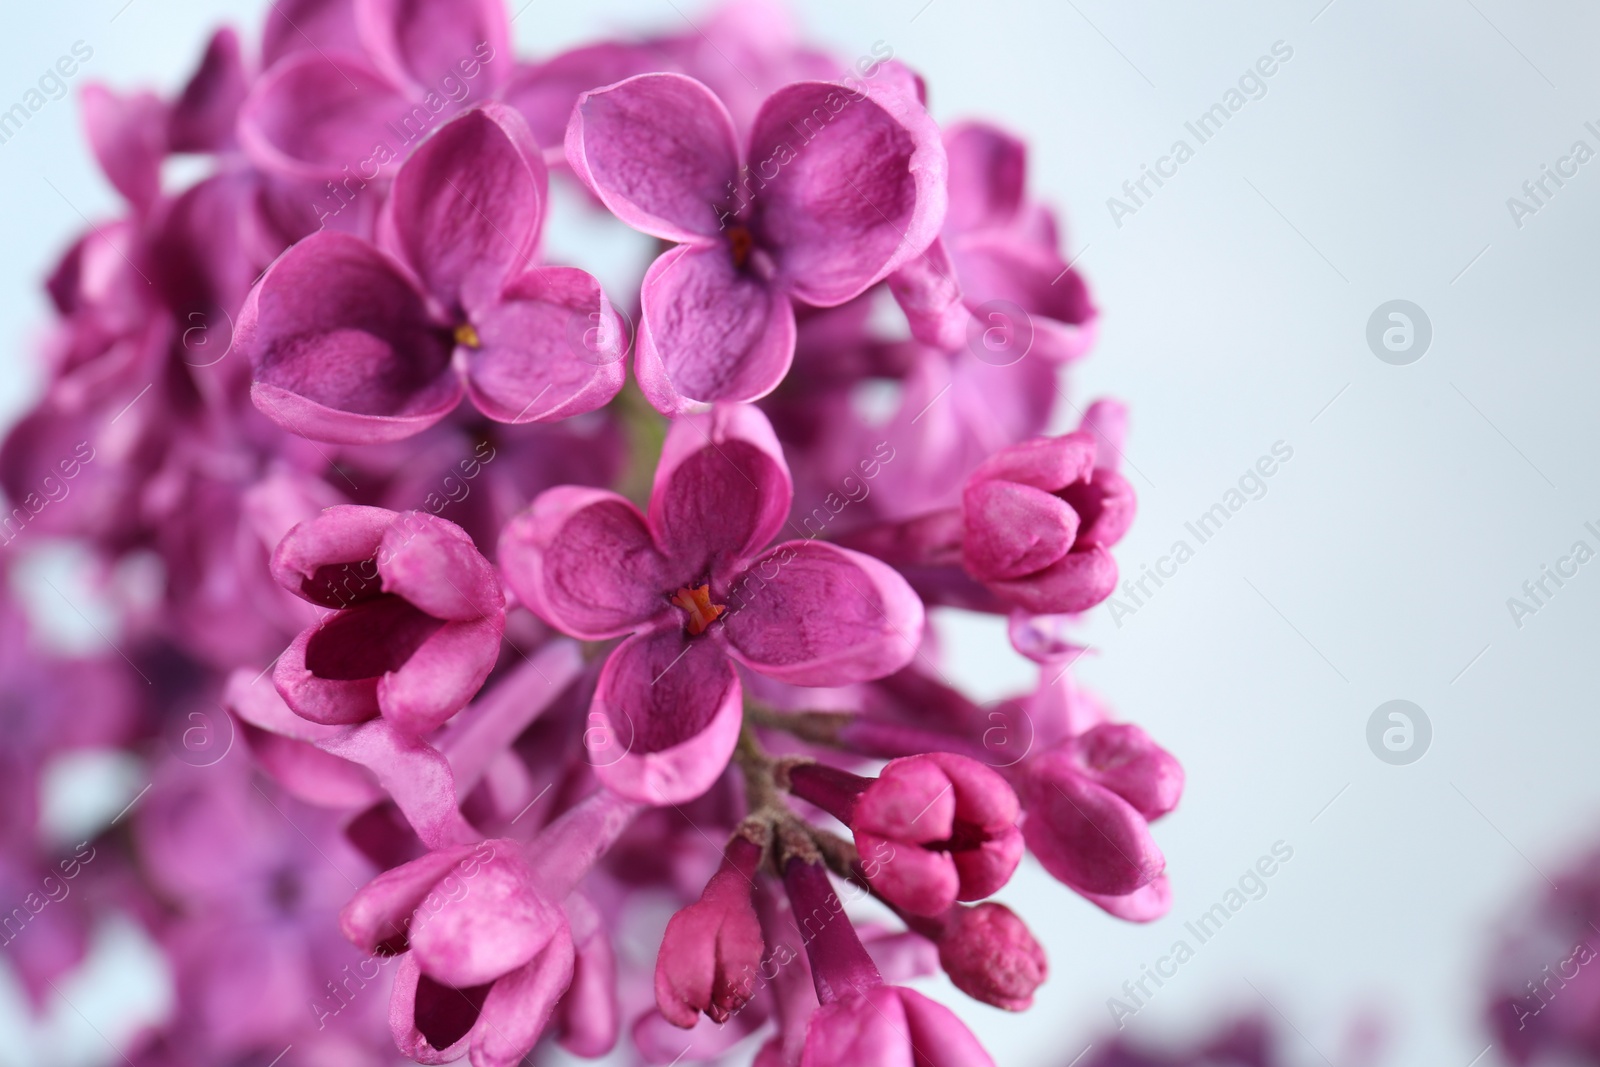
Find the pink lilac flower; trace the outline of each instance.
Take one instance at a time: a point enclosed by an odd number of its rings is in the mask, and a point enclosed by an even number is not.
[[[944,214],[944,156],[931,123],[907,78],[888,77],[870,92],[828,82],[799,82],[779,90],[764,102],[743,149],[727,108],[707,87],[687,76],[659,72],[638,76],[581,96],[567,133],[567,154],[573,169],[613,213],[634,228],[677,244],[653,263],[643,282],[636,376],[650,402],[672,415],[714,401],[750,401],[771,392],[789,369],[795,346],[794,300],[823,307],[844,303],[923,250]],[[637,166],[640,159],[660,161],[654,170]]]
[[[376,508],[343,505],[329,508],[289,531],[272,556],[272,573],[281,586],[308,602],[333,610],[327,618],[303,630],[278,660],[272,680],[294,712],[319,724],[348,724],[381,715],[405,731],[421,734],[438,726],[462,708],[481,687],[498,657],[504,622],[503,594],[494,571],[459,527],[424,512],[395,513]]]
[[[502,105],[488,104],[450,122],[426,142],[397,174],[376,245],[342,233],[318,232],[288,250],[255,286],[240,313],[236,344],[256,367],[253,395],[262,412],[290,431],[321,440],[355,443],[383,442],[409,436],[443,419],[466,394],[481,411],[503,423],[551,420],[594,409],[609,400],[621,386],[620,353],[590,353],[571,340],[596,324],[614,345],[621,329],[593,277],[573,268],[535,266],[533,257],[545,211],[547,172],[520,116]]]
[[[923,606],[898,574],[872,558],[816,541],[788,541],[769,547],[789,511],[792,484],[772,427],[754,408],[731,406],[674,421],[665,441],[646,515],[619,495],[581,486],[549,490],[507,527],[498,553],[508,581],[523,603],[554,628],[589,641],[630,635],[611,652],[601,673],[592,708],[598,728],[585,735],[599,776],[608,787],[645,802],[675,802],[698,796],[722,773],[739,733],[742,687],[734,664],[799,686],[841,685],[883,676],[903,666],[913,654],[923,626]]]

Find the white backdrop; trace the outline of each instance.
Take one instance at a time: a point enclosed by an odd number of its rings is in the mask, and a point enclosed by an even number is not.
[[[1600,778],[1594,772],[1600,563],[1585,566],[1519,627],[1506,602],[1600,523],[1594,234],[1600,231],[1600,162],[1562,164],[1578,139],[1600,151],[1600,78],[1592,59],[1600,15],[1590,4],[1470,0],[1113,3],[1109,0],[806,0],[800,17],[813,37],[852,57],[881,39],[928,77],[936,117],[991,116],[1030,138],[1033,189],[1068,213],[1072,244],[1105,312],[1101,343],[1073,380],[1076,399],[1113,393],[1133,406],[1129,455],[1142,510],[1118,558],[1133,577],[1187,539],[1196,554],[1118,624],[1098,610],[1080,675],[1182,758],[1190,778],[1182,808],[1157,827],[1177,897],[1172,918],[1143,929],[1112,921],[1028,866],[1005,895],[1047,944],[1054,972],[1033,1012],[1015,1018],[952,996],[1001,1063],[1064,1067],[1110,1023],[1106,1003],[1281,840],[1294,858],[1127,1023],[1137,1035],[1187,1030],[1229,1010],[1263,1011],[1281,1024],[1294,1062],[1338,1064],[1354,1017],[1382,1019],[1390,1033],[1388,1064],[1465,1066],[1490,1043],[1477,1014],[1487,927],[1509,905],[1532,894],[1585,836],[1599,834]],[[73,232],[117,207],[84,147],[73,97],[52,101],[0,149],[1,410],[14,414],[37,387],[26,350],[46,312],[37,281]],[[80,40],[94,53],[73,81],[176,86],[215,23],[230,19],[255,38],[262,0],[87,0],[11,12],[0,44],[0,109]],[[621,26],[681,30],[700,9],[686,0],[530,1],[514,25],[522,54],[543,54]],[[946,630],[958,675],[987,696],[1024,688],[1031,676],[994,624],[960,619]],[[1407,766],[1386,765],[1367,746],[1368,717],[1389,699],[1412,700],[1432,723],[1426,757]],[[1368,342],[1368,319],[1390,300],[1412,301],[1432,326],[1426,354],[1405,366],[1380,360]],[[1293,457],[1203,546],[1186,529],[1280,441]],[[0,1044],[0,1062],[113,1062],[116,1054],[68,1017],[54,1042]],[[1277,46],[1278,65],[1205,144],[1186,128]],[[1506,203],[1546,165],[1578,171],[1518,220]],[[1183,138],[1195,152],[1136,200],[1122,191]],[[116,992],[96,1001],[112,1036]]]

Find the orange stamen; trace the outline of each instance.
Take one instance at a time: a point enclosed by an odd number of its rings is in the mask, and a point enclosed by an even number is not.
[[[754,246],[754,239],[749,229],[741,225],[736,225],[729,230],[729,238],[733,259],[737,268],[744,268]]]
[[[454,328],[454,339],[457,344],[473,349],[481,348],[481,339],[473,324],[464,322]]]
[[[685,624],[687,632],[690,636],[697,636],[701,634],[727,610],[725,606],[712,603],[708,584],[692,587],[684,587],[679,589],[671,599],[672,603],[683,610],[688,615]]]

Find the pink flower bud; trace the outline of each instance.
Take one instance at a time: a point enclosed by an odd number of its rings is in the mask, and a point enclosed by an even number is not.
[[[755,977],[764,949],[760,923],[752,899],[753,881],[765,847],[738,832],[727,847],[722,864],[706,885],[699,901],[677,912],[668,923],[657,959],[655,978],[656,1003],[664,1017],[681,1028],[693,1028],[701,1012],[720,1024],[742,1009],[756,990]]]

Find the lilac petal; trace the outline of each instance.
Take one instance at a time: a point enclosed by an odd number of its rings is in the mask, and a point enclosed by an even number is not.
[[[504,599],[495,571],[460,526],[431,514],[413,510],[395,515],[383,534],[376,553],[376,566],[385,592],[397,595],[429,615],[442,620],[467,621],[504,612]]]
[[[167,106],[149,91],[125,96],[114,93],[99,84],[86,85],[81,96],[85,124],[92,149],[106,176],[131,204],[140,209],[149,207],[160,193],[160,164],[167,150],[166,136]]]
[[[460,990],[445,986],[422,974],[415,956],[406,952],[397,963],[389,1008],[390,1028],[398,1050],[419,1064],[438,1065],[459,1061],[467,1050],[468,1040],[481,1019],[483,1005],[491,986],[485,985]]]
[[[1180,799],[1184,782],[1184,772],[1178,761],[1150,738],[1142,729],[1132,724],[1101,723],[1073,740],[1072,744],[1079,757],[1081,774],[1123,797],[1147,819],[1156,819],[1174,809]]]
[[[639,74],[669,69],[670,60],[652,47],[624,42],[604,42],[567,51],[539,64],[518,66],[501,97],[525,117],[538,144],[544,148],[561,148],[570,117],[581,94],[596,87],[609,85]]]
[[[356,893],[340,911],[339,920],[342,932],[354,945],[368,953],[384,951],[388,954],[405,951],[406,935],[413,914],[440,882],[481,846],[475,844],[463,844],[455,847],[433,851],[418,859],[380,874]]]
[[[1122,460],[1122,451],[1126,440],[1128,416],[1126,405],[1114,399],[1102,399],[1092,402],[1084,415],[1079,429],[1091,433],[1096,444],[1095,467],[1110,470],[1117,470]]]
[[[608,1054],[616,1045],[621,1029],[621,1009],[618,1001],[616,957],[604,917],[584,896],[574,893],[564,904],[574,941],[575,957],[572,981],[560,1004],[561,1019],[559,1043],[568,1052],[583,1058],[599,1058]]]
[[[971,313],[963,302],[961,287],[955,276],[955,267],[942,240],[936,238],[922,254],[911,258],[887,278],[891,291],[907,318],[914,339],[944,351],[956,351],[966,344]]]
[[[1081,522],[1077,537],[1077,545],[1094,544],[1110,546],[1120,541],[1132,524],[1137,508],[1137,498],[1131,482],[1115,471],[1097,467],[1087,484],[1076,483],[1065,488],[1060,495],[1077,514]]]
[[[283,701],[274,687],[241,669],[230,676],[221,702],[243,723],[250,747],[258,762],[287,792],[312,805],[340,809],[354,809],[368,806],[388,796],[371,773],[363,767],[316,748],[314,742],[341,734],[342,728],[314,723],[295,714]]]
[[[1053,252],[1021,243],[1008,234],[960,243],[953,254],[966,301],[971,308],[993,300],[1008,300],[1021,306],[1027,314],[1034,338],[1027,354],[1058,365],[1086,355],[1098,333],[1098,313],[1084,280]]]
[[[375,63],[396,85],[410,86],[416,96],[431,94],[454,101],[482,99],[490,95],[508,78],[512,65],[509,25],[502,0],[354,0],[355,21],[362,41]]]
[[[570,933],[563,922],[542,952],[522,968],[498,980],[491,986],[483,1006],[481,1024],[474,1030],[470,1047],[470,1067],[517,1067],[537,1043],[557,1003],[573,982],[574,950]]]
[[[1172,891],[1167,877],[1164,873],[1145,886],[1123,895],[1104,895],[1079,891],[1081,895],[1110,914],[1125,921],[1145,923],[1157,920],[1169,913],[1173,900]]]
[[[497,421],[516,424],[559,420],[591,411],[609,402],[620,390],[624,380],[625,326],[592,276],[574,267],[536,267],[510,282],[495,302],[471,314],[481,344],[466,355],[466,389],[475,407]]]
[[[861,996],[849,996],[818,1007],[807,1022],[805,1044],[798,1067],[837,1067],[844,1064],[870,1064],[874,1067],[923,1067],[915,1061],[905,1023],[905,1014],[896,987],[885,985],[863,990]]]
[[[766,416],[752,405],[719,405],[707,414],[683,416],[673,421],[662,448],[649,504],[649,524],[662,551],[695,580],[726,575],[730,567],[767,545],[784,525],[792,499],[792,482],[781,446]]]
[[[446,623],[422,642],[402,665],[379,679],[375,696],[385,718],[409,734],[423,735],[437,728],[468,704],[482,687],[498,659],[504,626],[503,614],[479,619]]]
[[[479,836],[460,814],[453,773],[446,758],[430,745],[394,728],[390,723],[381,720],[362,724],[318,743],[322,750],[369,769],[387,792],[425,845],[431,848],[447,848],[473,840]]]
[[[361,722],[379,715],[376,677],[345,679],[329,679],[317,676],[306,664],[308,644],[318,631],[314,626],[302,632],[280,656],[273,670],[273,682],[279,693],[296,714],[317,723],[328,725],[341,725]]]
[[[348,166],[355,181],[363,184],[391,171],[400,158],[390,146],[395,135],[387,126],[411,116],[411,105],[360,54],[317,50],[299,52],[268,70],[256,83],[240,110],[238,133],[241,145],[256,165],[278,176],[316,183],[344,178],[343,168]]]
[[[633,504],[615,493],[586,487],[562,486],[542,493],[527,510],[514,517],[502,533],[497,554],[507,582],[524,605],[555,629],[590,641],[623,635],[668,612],[668,600],[679,578],[655,546],[644,518]]]
[[[635,372],[645,396],[662,414],[675,415],[703,404],[721,401],[751,402],[770,393],[787,374],[794,355],[796,328],[792,303],[781,290],[736,267],[728,247],[717,245],[703,248],[682,245],[660,256],[649,268],[641,285],[641,314]]]
[[[1055,437],[1036,437],[1004,448],[982,463],[971,475],[971,482],[989,479],[1004,479],[1053,493],[1075,482],[1086,481],[1093,471],[1096,452],[1093,440],[1085,432],[1079,431]]]
[[[780,681],[807,686],[833,686],[885,677],[909,663],[922,639],[924,605],[897,571],[876,559],[825,543],[795,541],[778,545],[741,574],[725,595],[729,612],[720,628],[732,655],[748,667]]]
[[[869,865],[876,856],[885,858],[870,868],[872,888],[886,900],[910,914],[921,916],[936,916],[953,905],[960,891],[960,876],[952,853],[936,849],[918,848],[903,841],[897,842],[869,832],[855,834],[856,848]]]
[[[269,9],[262,31],[262,66],[268,69],[285,57],[300,51],[358,51],[360,47],[351,0],[274,0]]]
[[[446,122],[416,149],[397,173],[380,225],[381,243],[412,267],[428,292],[453,314],[494,302],[507,280],[527,267],[537,244],[545,210],[548,178],[541,154],[521,116],[505,105],[491,102]]]
[[[566,922],[559,911],[530,888],[531,872],[512,841],[487,841],[473,856],[473,868],[460,875],[458,892],[445,893],[437,908],[424,907],[415,914],[409,932],[409,944],[423,972],[437,981],[459,988],[488,983],[526,964],[549,943],[557,928]]]
[[[722,773],[735,747],[742,720],[742,691],[732,664],[713,641],[686,640],[676,625],[630,637],[613,650],[601,671],[584,739],[596,777],[612,792],[630,800],[653,805],[680,804],[701,796]]]
[[[1166,861],[1152,839],[1145,818],[1118,795],[1072,771],[1070,754],[1059,748],[1034,760],[1021,787],[1026,816],[1022,825],[1027,845],[1050,874],[1078,891],[1103,895],[1125,895],[1151,883],[1163,870]]]
[[[720,208],[731,209],[732,187],[739,170],[738,142],[733,122],[722,102],[706,86],[682,74],[646,73],[580,95],[565,136],[566,155],[573,170],[617,217],[633,228],[670,241],[704,243],[723,231]]]
[[[397,264],[358,238],[324,230],[293,246],[262,276],[239,313],[235,344],[256,370],[252,398],[263,413],[290,432],[320,440],[344,443],[371,443],[403,439],[440,420],[458,404],[463,388],[450,367],[451,337],[429,319],[423,298]]]
[[[1016,578],[1039,571],[1061,559],[1072,548],[1079,530],[1079,516],[1063,499],[1034,487],[1003,480],[976,480],[963,493],[964,537],[962,547],[963,565],[980,582]]]
[[[1108,551],[1099,545],[1094,545],[1085,550],[1075,550],[1041,571],[1017,579],[997,580],[986,583],[988,588],[1007,603],[1036,614],[1048,614],[1081,612],[1104,601],[1115,590],[1118,574],[1117,565]]]
[[[909,989],[890,986],[898,994],[906,1022],[911,1046],[916,1051],[917,1067],[994,1067],[993,1061],[967,1027],[945,1006]]]
[[[947,129],[944,138],[949,164],[949,208],[944,228],[950,233],[960,233],[1004,226],[1015,218],[1022,208],[1027,164],[1027,149],[1022,141],[987,123],[971,122],[958,124]]]
[[[374,560],[386,532],[395,520],[395,513],[382,508],[354,505],[335,505],[292,527],[275,549],[270,564],[272,576],[282,587],[313,604],[339,609],[376,596],[381,592]]]
[[[167,140],[173,152],[217,152],[232,146],[238,112],[249,90],[249,77],[238,36],[230,27],[222,27],[212,36],[197,70],[174,103],[167,120]]]
[[[775,92],[760,109],[752,132],[749,162],[752,174],[766,182],[755,198],[754,229],[776,262],[778,283],[809,304],[830,307],[847,301],[924,251],[937,235],[945,213],[945,156],[936,127],[919,104],[896,93],[860,94],[828,82],[799,82]]]

